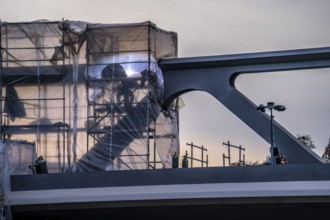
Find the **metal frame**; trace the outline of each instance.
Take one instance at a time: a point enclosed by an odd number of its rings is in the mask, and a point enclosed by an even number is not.
[[[89,154],[88,152],[93,149],[89,146],[90,144],[89,136],[93,138],[94,142],[94,145],[103,141],[105,135],[109,135],[110,146],[108,146],[110,151],[108,160],[110,164],[114,159],[118,158],[118,160],[125,164],[129,169],[134,169],[119,158],[128,156],[132,157],[137,156],[146,158],[147,165],[146,169],[155,169],[157,161],[155,155],[152,162],[151,159],[151,152],[150,145],[151,139],[155,138],[154,131],[151,131],[150,126],[151,121],[150,116],[151,112],[150,91],[151,89],[150,84],[149,77],[147,77],[147,88],[148,92],[145,100],[143,99],[141,103],[146,102],[147,106],[146,120],[144,128],[140,130],[135,132],[145,133],[147,152],[146,154],[137,154],[127,149],[127,154],[123,155],[114,155],[111,153],[112,143],[112,135],[120,123],[124,123],[125,119],[125,115],[115,115],[114,106],[118,106],[123,105],[125,100],[120,101],[115,103],[111,101],[111,110],[106,108],[105,104],[99,104],[95,102],[95,100],[89,101],[90,93],[90,86],[91,82],[96,82],[104,79],[92,79],[88,77],[86,83],[86,93],[88,98],[87,105],[87,112],[87,158]],[[150,71],[151,55],[151,22],[145,27],[149,29],[148,30],[148,75]],[[88,69],[92,66],[96,66],[101,64],[92,64],[90,61],[90,56],[94,54],[98,54],[100,53],[90,52],[90,47],[88,37],[87,38],[87,47],[86,58],[87,56],[86,64],[87,72],[89,72]],[[110,130],[104,129],[96,129],[98,125],[107,119],[111,121]],[[122,81],[128,79],[111,77],[113,87],[114,85],[113,81]],[[110,51],[100,52],[105,54],[109,53],[111,54],[119,52],[116,50],[110,49]],[[142,77],[137,77],[129,79],[138,81],[142,80]],[[132,104],[136,104],[136,107],[139,107],[139,103],[129,103]],[[114,122],[116,117],[118,121],[116,125]],[[130,132],[128,129],[122,132]],[[88,25],[86,29],[88,35]],[[154,155],[156,150],[154,145]],[[112,88],[112,91],[115,91],[115,88]],[[139,88],[132,91],[133,93]],[[115,100],[113,96],[111,100]],[[103,65],[106,65],[106,63],[102,64]],[[121,151],[125,150],[123,148]]]
[[[37,148],[39,148],[40,142],[40,133],[57,133],[57,144],[58,154],[50,156],[48,155],[44,155],[45,159],[48,157],[58,157],[58,172],[65,172],[67,168],[71,166],[71,157],[68,143],[66,137],[69,137],[70,128],[66,123],[65,119],[66,115],[65,108],[66,95],[65,90],[65,86],[63,83],[62,90],[62,97],[58,98],[40,98],[40,84],[41,86],[40,79],[45,79],[50,83],[53,81],[45,78],[42,73],[47,69],[43,66],[38,66],[37,73],[33,72],[30,76],[34,75],[34,79],[38,81],[38,98],[32,99],[19,99],[22,100],[35,100],[39,102],[39,107],[41,101],[48,101],[53,100],[61,102],[61,107],[63,112],[62,117],[62,121],[51,125],[28,125],[24,124],[18,125],[13,126],[7,123],[5,117],[4,112],[1,110],[1,117],[0,121],[1,131],[1,137],[4,142],[8,135],[13,134],[19,134],[22,132],[29,132],[25,129],[30,129],[32,132],[37,132]],[[54,47],[43,47],[39,45],[35,45],[35,47],[31,47],[13,48],[8,47],[8,35],[7,33],[8,25],[23,24],[39,24],[39,22],[37,21],[33,23],[0,23],[1,31],[1,35],[3,26],[6,32],[4,33],[6,41],[4,46],[2,40],[2,34],[0,42],[1,50],[1,67],[0,71],[1,82],[0,89],[2,97],[2,90],[3,86],[5,86],[4,75],[4,68],[8,71],[9,67],[8,64],[15,61],[9,61],[9,53],[7,52],[7,56],[4,61],[2,55],[2,49],[7,51],[11,49],[19,50],[31,50],[54,49]],[[48,61],[50,60],[39,59],[37,54],[36,59],[24,60],[16,60],[15,62],[21,62],[34,61],[39,62],[44,61]],[[58,24],[61,22],[40,22],[40,24],[46,25],[53,24]],[[9,72],[17,77],[16,73],[20,73],[18,68],[13,68],[14,71]],[[62,60],[57,60],[61,62],[60,66],[65,67],[65,59],[64,55]],[[1,102],[0,106],[2,110],[4,100],[1,97]],[[38,109],[38,116],[38,120],[40,117],[40,109]],[[62,33],[61,39],[63,43],[64,33]],[[66,72],[61,71],[60,75],[63,76]],[[4,62],[7,67],[2,67]],[[18,75],[18,77],[22,76],[23,75]],[[60,45],[63,47],[65,45]]]
[[[207,152],[207,148],[204,148],[203,144],[202,146],[200,146],[194,145],[192,141],[191,143],[185,143],[187,144],[185,145],[190,147],[190,154],[191,156],[186,156],[187,159],[190,159],[190,167],[193,168],[193,161],[196,161],[201,163],[201,167],[204,167],[204,163],[207,168],[208,166],[208,154],[206,154],[206,157],[204,161],[204,151],[205,153]],[[196,158],[193,153],[195,148],[199,149],[201,154],[201,155],[200,159]],[[185,154],[187,155],[187,153]]]
[[[162,60],[159,65],[163,72],[165,84],[165,98],[164,109],[174,99],[184,93],[195,90],[205,91],[213,96],[265,140],[270,143],[271,138],[269,132],[270,117],[266,114],[256,110],[257,106],[234,87],[235,78],[240,74],[255,74],[263,72],[325,68],[330,67],[330,47],[326,48],[321,48],[268,52],[219,56],[197,57]],[[324,161],[314,152],[299,141],[279,124],[275,120],[274,127],[277,137],[277,145],[284,146],[281,150],[290,163],[324,163]]]
[[[239,155],[238,164],[239,166],[244,165],[245,165],[245,154],[243,154],[243,161],[242,158],[242,151],[246,152],[245,151],[245,147],[244,149],[241,145],[237,146],[231,144],[229,140],[228,141],[227,143],[223,142],[223,145],[226,146],[227,146],[228,152],[228,156],[224,155],[226,154],[224,152],[222,156],[223,158],[223,166],[225,166],[225,159],[229,160],[228,161],[228,166],[231,166],[231,153],[230,149],[231,147],[235,148],[239,150]]]

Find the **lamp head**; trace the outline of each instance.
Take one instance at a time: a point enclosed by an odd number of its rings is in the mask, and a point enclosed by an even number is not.
[[[287,108],[283,105],[276,105],[274,108],[275,110],[280,111],[285,111],[286,109]]]
[[[267,107],[271,108],[274,107],[275,103],[273,102],[268,102],[267,105]]]
[[[260,111],[265,112],[267,107],[267,106],[262,105],[264,104],[260,104],[256,109]]]

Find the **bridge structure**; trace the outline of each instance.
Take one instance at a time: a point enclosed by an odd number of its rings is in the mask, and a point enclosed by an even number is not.
[[[279,124],[275,122],[275,129],[278,144],[288,160],[291,164],[262,166],[218,167],[141,170],[31,175],[11,175],[9,191],[4,201],[14,219],[106,219],[117,218],[126,219],[135,218],[156,219],[182,218],[197,219],[204,218],[257,219],[276,219],[290,216],[302,219],[320,219],[327,215],[330,207],[330,166],[311,150],[302,144]],[[270,118],[267,114],[257,111],[256,106],[235,88],[234,81],[239,74],[256,74],[264,72],[324,68],[330,67],[330,48],[307,49],[218,56],[167,59],[160,61],[159,65],[163,71],[165,98],[164,108],[175,98],[188,91],[201,90],[211,94],[265,140],[270,142],[269,125]]]

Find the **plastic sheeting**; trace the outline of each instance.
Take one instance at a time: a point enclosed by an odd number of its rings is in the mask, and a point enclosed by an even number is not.
[[[43,156],[47,162],[49,172],[79,172],[105,170],[142,169],[171,167],[171,157],[174,151],[178,153],[179,146],[178,133],[178,110],[174,107],[166,112],[162,109],[164,82],[161,69],[157,65],[159,59],[173,58],[177,56],[177,33],[162,30],[149,21],[135,24],[95,24],[79,21],[42,21],[19,23],[1,23],[1,68],[2,92],[1,113],[2,137],[7,141],[19,139],[35,145],[37,156]]]
[[[7,152],[8,156],[8,165],[10,174],[18,175],[23,174],[32,174],[33,170],[28,167],[34,164],[36,159],[37,159],[35,147],[35,144],[20,140],[8,140],[6,143]]]

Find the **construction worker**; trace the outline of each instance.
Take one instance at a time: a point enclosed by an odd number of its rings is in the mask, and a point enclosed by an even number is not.
[[[178,161],[178,157],[176,152],[175,151],[172,157],[172,168],[178,168],[178,164],[179,166]]]
[[[188,168],[188,157],[187,159],[188,155],[186,150],[186,153],[183,157],[182,164],[182,168]]]

